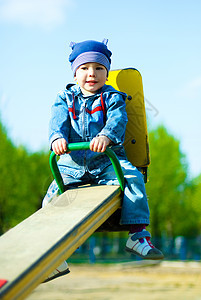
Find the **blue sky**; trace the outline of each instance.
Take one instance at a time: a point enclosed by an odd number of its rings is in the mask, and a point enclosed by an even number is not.
[[[31,151],[48,150],[48,126],[51,105],[60,89],[64,88],[66,83],[73,81],[72,75],[68,59],[70,53],[69,42],[73,41],[77,42],[89,39],[101,40],[105,37],[109,39],[108,47],[112,50],[112,69],[131,67],[137,68],[142,74],[147,111],[147,116],[151,125],[163,124],[167,127],[168,131],[181,141],[181,150],[186,155],[191,177],[201,173],[201,136],[200,132],[201,94],[201,1],[172,0],[168,1],[146,0],[142,1],[130,0],[119,1],[115,0],[106,1],[76,0],[0,0],[0,116],[7,128],[9,135],[17,145],[22,144]]]

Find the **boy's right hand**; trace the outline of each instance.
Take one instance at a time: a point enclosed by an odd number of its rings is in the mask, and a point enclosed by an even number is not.
[[[52,144],[52,149],[56,155],[61,155],[67,153],[67,154],[71,152],[69,151],[68,153],[67,150],[67,145],[68,145],[65,139],[63,138],[58,138],[60,139],[56,139]]]

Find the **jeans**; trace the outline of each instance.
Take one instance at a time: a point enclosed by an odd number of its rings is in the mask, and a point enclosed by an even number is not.
[[[128,160],[122,159],[120,162],[124,174],[125,182],[125,186],[122,205],[121,217],[120,224],[149,224],[149,210],[143,177],[139,170],[131,164]],[[66,175],[61,173],[63,180],[65,185],[70,185],[90,183],[105,185],[119,185],[117,178],[112,165],[108,165],[99,175],[93,175],[87,172],[81,177],[74,177]],[[50,186],[43,200],[42,206],[44,206],[51,201],[54,196],[58,193],[58,187],[55,181],[53,181]]]

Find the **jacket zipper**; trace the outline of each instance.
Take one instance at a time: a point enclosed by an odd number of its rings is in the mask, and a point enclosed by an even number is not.
[[[82,125],[83,137],[84,141],[86,141],[86,136],[85,123],[86,109],[86,101],[85,101],[83,109],[82,121]]]
[[[84,105],[83,110],[82,123],[83,137],[84,141],[86,141],[86,131],[85,124],[86,110],[86,99]],[[87,151],[85,149],[84,156],[84,165],[86,171],[86,155]]]

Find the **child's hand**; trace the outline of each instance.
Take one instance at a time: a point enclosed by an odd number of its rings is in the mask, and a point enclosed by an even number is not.
[[[67,143],[65,139],[63,138],[58,138],[60,139],[56,139],[52,144],[52,148],[56,155],[61,155],[66,153],[70,153],[71,152],[67,152]]]
[[[103,152],[105,151],[107,146],[111,143],[111,140],[106,136],[101,136],[93,138],[90,144],[90,150],[96,152]]]

